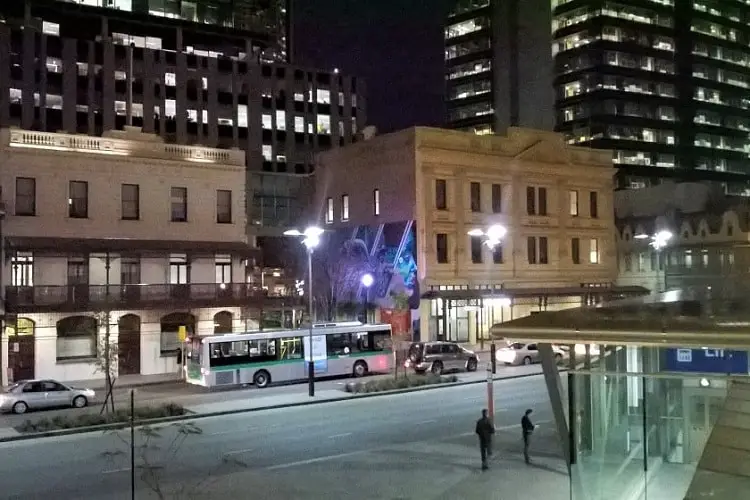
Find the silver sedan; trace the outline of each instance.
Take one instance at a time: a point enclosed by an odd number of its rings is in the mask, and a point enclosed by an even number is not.
[[[12,412],[20,415],[30,409],[39,409],[70,406],[80,408],[87,406],[95,398],[95,391],[88,389],[74,388],[53,380],[27,380],[18,382],[11,386],[4,392],[0,393],[0,412]]]

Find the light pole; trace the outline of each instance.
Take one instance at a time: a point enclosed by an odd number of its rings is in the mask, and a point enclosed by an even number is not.
[[[303,237],[302,242],[306,248],[308,259],[308,312],[310,324],[309,323],[308,368],[309,397],[314,397],[315,393],[315,368],[313,356],[313,299],[312,268],[312,256],[314,249],[320,244],[320,238],[324,231],[316,226],[311,226],[304,230],[304,232],[294,229],[285,231],[284,235],[288,236]]]
[[[365,287],[365,323],[369,323],[369,310],[370,288],[374,282],[373,274],[367,273],[362,276],[361,280],[361,284]]]
[[[640,240],[650,239],[649,245],[656,251],[657,257],[657,267],[656,272],[658,281],[658,268],[660,267],[661,255],[661,250],[666,247],[673,236],[673,233],[667,230],[660,230],[652,235],[644,234],[638,234],[633,237]],[[667,290],[667,263],[664,261],[664,268],[663,272],[664,280],[663,284],[665,293]]]

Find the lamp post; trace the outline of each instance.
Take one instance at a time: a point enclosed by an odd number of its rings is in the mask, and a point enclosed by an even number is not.
[[[369,323],[369,310],[370,288],[374,282],[373,274],[367,273],[362,276],[361,281],[362,286],[365,288],[365,323]]]
[[[308,312],[310,324],[309,323],[308,369],[309,396],[314,398],[315,392],[315,386],[314,382],[315,374],[315,368],[313,356],[313,299],[312,268],[312,256],[314,249],[320,244],[320,238],[324,231],[316,226],[311,226],[304,230],[304,232],[294,229],[285,231],[284,235],[289,236],[302,237],[302,244],[306,247],[308,259]]]
[[[645,234],[638,234],[633,237],[636,239],[643,240],[650,239],[649,244],[657,253],[657,281],[658,279],[658,269],[661,259],[661,250],[668,245],[673,236],[672,232],[665,230],[660,230],[651,235]],[[667,263],[664,261],[663,283],[665,293],[667,290]]]

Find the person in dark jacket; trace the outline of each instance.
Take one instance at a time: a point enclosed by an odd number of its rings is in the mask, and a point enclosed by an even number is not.
[[[487,459],[492,453],[492,436],[495,431],[493,423],[489,418],[487,409],[482,409],[482,417],[477,422],[475,431],[479,438],[479,444],[483,470],[488,470],[488,463]]]
[[[530,465],[529,447],[531,434],[534,432],[535,426],[530,419],[530,415],[533,410],[531,409],[527,409],[521,421],[522,432],[524,447],[524,458],[526,463]]]

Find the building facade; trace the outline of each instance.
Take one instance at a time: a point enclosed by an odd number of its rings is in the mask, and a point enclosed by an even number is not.
[[[750,101],[747,96],[750,80],[748,61],[750,57],[750,5],[740,0],[614,2],[553,0],[553,22],[557,130],[564,133],[572,144],[612,150],[618,171],[618,186],[627,188],[651,185],[666,177],[685,181],[708,180],[724,182],[731,193],[745,194],[750,174],[747,161],[750,150]]]
[[[553,65],[550,56],[551,37],[549,28],[551,11],[549,0],[459,0],[454,3],[446,21],[445,39],[447,127],[483,134],[496,133],[503,134],[508,127],[515,126],[552,130],[554,123]]]
[[[103,137],[1,129],[0,180],[6,212],[2,224],[5,325],[2,341],[3,382],[44,376],[61,380],[85,380],[104,376],[96,370],[107,336],[117,349],[119,375],[178,372],[180,364],[178,331],[184,326],[187,334],[205,335],[258,328],[259,310],[292,307],[286,297],[265,297],[261,289],[247,283],[246,268],[252,268],[259,254],[246,237],[244,156],[243,152],[167,144],[155,136],[135,129],[108,133]]]
[[[359,277],[364,271],[376,275],[370,298],[380,307],[393,307],[399,296],[408,300],[414,333],[423,339],[441,338],[474,342],[486,332],[489,325],[541,311],[580,306],[623,291],[613,287],[617,271],[612,198],[612,166],[608,152],[567,146],[560,134],[511,127],[507,136],[477,136],[471,133],[427,128],[412,128],[320,154],[316,177],[316,204],[322,226],[331,231],[322,247],[333,253],[350,286],[343,292],[362,297]],[[485,229],[499,223],[508,233],[492,251],[480,237],[467,235],[472,229]]]

